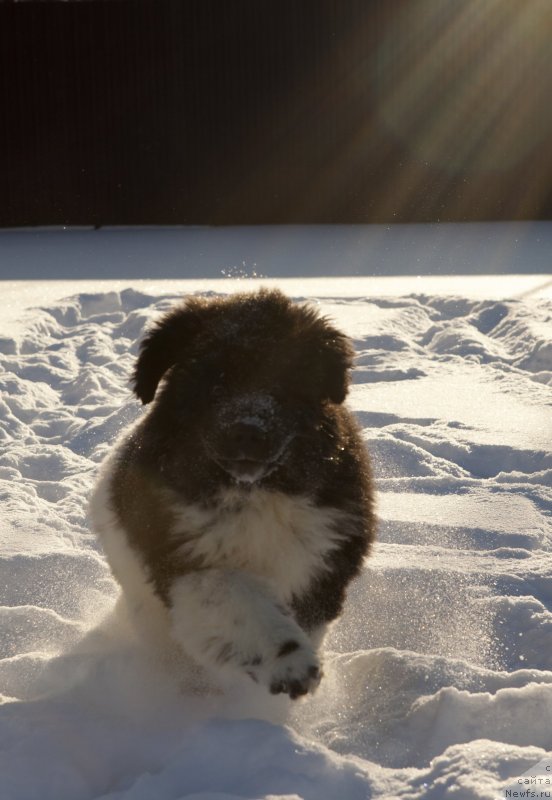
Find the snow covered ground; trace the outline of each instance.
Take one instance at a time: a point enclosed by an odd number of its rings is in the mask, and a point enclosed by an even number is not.
[[[147,253],[142,259],[132,232],[125,234],[127,251],[137,251],[132,276],[156,279],[137,282],[116,271],[118,252],[95,233],[112,267],[86,273],[89,280],[69,283],[13,282],[14,253],[34,277],[72,278],[84,251],[76,238],[70,248],[50,239],[45,250],[36,249],[36,233],[0,233],[0,277],[7,313],[0,322],[0,627],[0,800],[298,800],[364,800],[368,798],[503,798],[505,786],[524,791],[523,775],[542,775],[530,790],[552,790],[552,731],[552,307],[549,279],[530,245],[521,274],[446,278],[414,277],[368,277],[316,277],[314,262],[329,240],[326,231],[302,245],[306,279],[279,278],[291,273],[289,249],[271,258],[270,280],[208,280],[163,281],[163,264],[152,274],[149,259],[163,232],[138,235]],[[256,695],[213,698],[183,696],[153,659],[132,640],[122,621],[110,617],[117,591],[86,520],[86,500],[97,466],[119,432],[142,412],[126,383],[144,326],[184,291],[225,292],[253,288],[260,283],[276,283],[295,298],[310,298],[354,338],[358,353],[351,396],[373,458],[378,491],[379,541],[329,641],[324,681],[314,698],[293,705]],[[259,230],[226,240],[233,255],[224,262],[224,237],[217,240],[221,272],[247,260]],[[457,252],[457,240],[442,238],[436,243],[426,229],[426,251]],[[356,274],[343,249],[338,276]]]

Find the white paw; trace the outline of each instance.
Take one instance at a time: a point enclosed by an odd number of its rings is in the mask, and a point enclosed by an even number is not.
[[[309,644],[292,639],[288,639],[281,644],[276,654],[268,664],[261,664],[261,670],[255,674],[251,671],[250,675],[266,684],[272,694],[287,694],[292,699],[296,699],[301,696],[314,691],[320,682],[322,675],[322,671],[319,658]]]

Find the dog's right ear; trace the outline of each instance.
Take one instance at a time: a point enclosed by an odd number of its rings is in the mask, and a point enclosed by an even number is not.
[[[201,322],[199,308],[190,303],[188,306],[178,308],[165,315],[147,334],[140,344],[140,352],[132,378],[134,393],[144,406],[153,400],[160,380],[169,368],[182,358],[187,346],[200,330]]]

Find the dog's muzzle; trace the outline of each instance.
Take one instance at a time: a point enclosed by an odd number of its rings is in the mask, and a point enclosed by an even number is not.
[[[277,467],[285,449],[282,445],[276,449],[268,434],[255,425],[239,422],[234,425],[225,433],[222,450],[217,459],[220,466],[236,480],[251,483],[258,481]]]
[[[254,483],[272,472],[278,467],[293,436],[287,434],[274,409],[264,401],[262,408],[249,406],[245,409],[243,403],[233,411],[240,414],[222,414],[214,448],[211,455],[219,465],[238,482]]]

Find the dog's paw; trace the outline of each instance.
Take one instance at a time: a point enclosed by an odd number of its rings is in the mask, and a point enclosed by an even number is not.
[[[322,675],[321,665],[318,656],[310,646],[291,639],[286,641],[281,645],[268,673],[268,686],[271,694],[287,694],[292,699],[296,699],[301,696],[314,691],[320,682]]]

